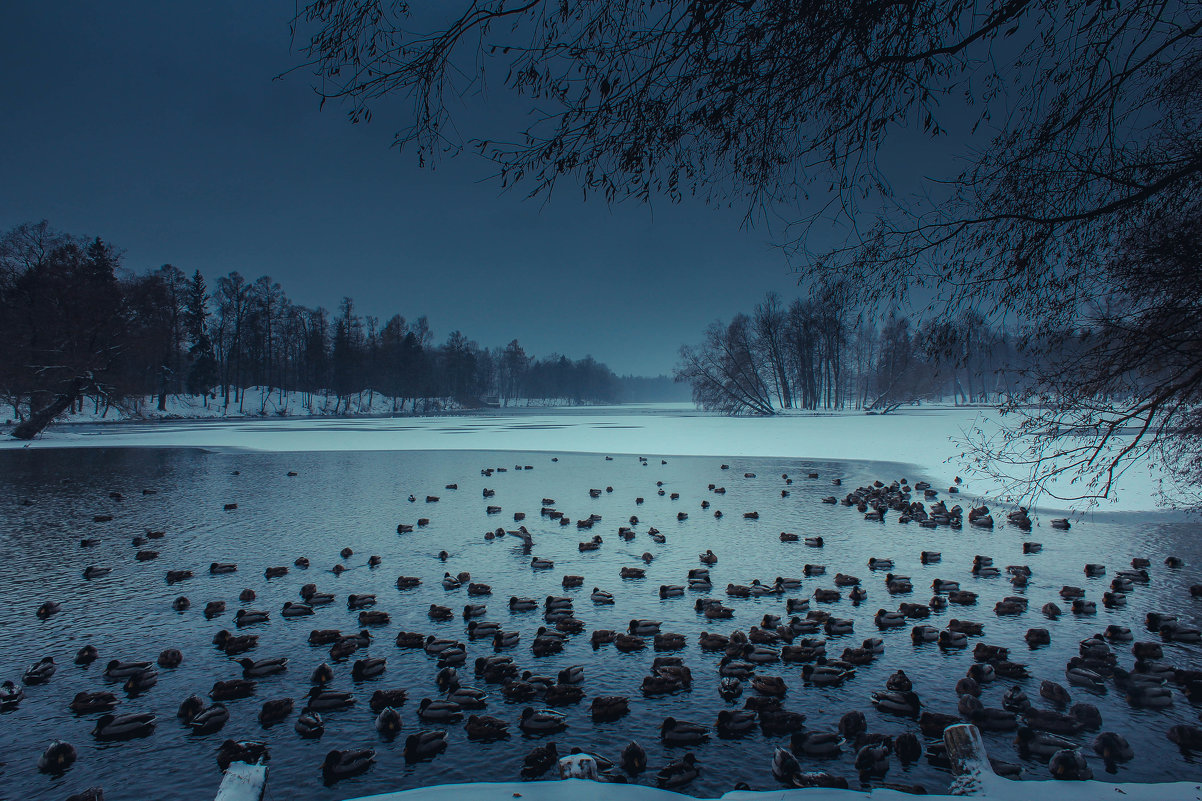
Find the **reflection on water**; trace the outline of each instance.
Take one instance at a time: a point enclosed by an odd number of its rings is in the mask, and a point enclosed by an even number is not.
[[[856,621],[853,636],[830,638],[831,655],[877,633],[871,615],[902,600],[925,602],[932,578],[954,579],[981,595],[979,607],[935,614],[934,626],[956,616],[985,622],[986,642],[1007,646],[1036,676],[1023,684],[1036,701],[1041,677],[1059,681],[1080,640],[1116,621],[1148,639],[1140,624],[1146,611],[1170,611],[1197,625],[1188,591],[1202,558],[1193,523],[1166,515],[1101,516],[1066,533],[1036,527],[1044,552],[1023,557],[1017,529],[951,531],[866,522],[853,510],[818,503],[839,476],[847,487],[906,474],[904,466],[736,459],[726,471],[712,458],[605,459],[600,455],[469,452],[208,453],[184,450],[81,449],[0,452],[0,680],[17,679],[28,664],[52,654],[60,666],[49,685],[30,687],[19,709],[0,715],[4,747],[0,797],[60,798],[89,785],[102,785],[108,799],[161,798],[167,782],[181,799],[211,799],[219,780],[213,752],[225,737],[264,739],[271,745],[270,797],[335,799],[441,782],[514,779],[532,743],[516,732],[521,706],[504,703],[495,687],[487,712],[513,722],[510,742],[470,744],[459,726],[450,726],[450,749],[432,762],[406,767],[398,742],[380,742],[366,701],[375,687],[407,687],[411,698],[402,710],[406,733],[418,730],[417,701],[434,693],[434,658],[392,644],[399,629],[467,640],[463,619],[433,624],[425,612],[434,601],[460,609],[468,600],[464,590],[446,592],[438,582],[444,571],[468,571],[494,588],[486,617],[523,636],[513,655],[522,666],[547,676],[570,664],[584,665],[586,700],[566,710],[570,729],[554,739],[614,757],[632,737],[647,747],[653,768],[683,752],[659,746],[658,726],[667,715],[712,724],[720,708],[715,656],[696,647],[701,631],[747,630],[766,613],[784,614],[783,598],[731,599],[735,620],[709,624],[692,610],[695,596],[660,600],[659,584],[680,584],[707,547],[720,557],[712,572],[718,598],[727,583],[801,575],[805,562],[827,564],[828,576],[806,579],[796,597],[831,586],[837,570],[861,576],[870,596],[862,606],[814,604]],[[770,665],[763,673],[783,676],[789,688],[785,707],[806,713],[811,729],[832,729],[844,710],[861,708],[874,732],[917,730],[912,721],[875,714],[868,700],[894,670],[905,668],[928,709],[955,712],[954,684],[972,662],[972,654],[911,645],[907,629],[885,631],[886,653],[840,689],[807,688],[796,665]],[[262,701],[305,694],[311,670],[330,656],[305,642],[311,628],[359,629],[344,601],[348,593],[375,593],[391,620],[364,654],[388,658],[383,678],[356,687],[347,662],[336,665],[334,688],[353,690],[359,702],[349,711],[329,713],[323,740],[301,740],[289,721],[264,732],[255,719]],[[573,638],[562,655],[535,659],[528,649],[541,615],[508,613],[509,595],[540,597],[569,594],[587,627],[622,629],[631,618],[651,618],[688,637],[683,656],[695,675],[692,692],[644,700],[637,691],[654,654],[591,649],[587,634]],[[288,656],[288,672],[259,682],[254,698],[230,702],[232,719],[220,734],[192,738],[174,717],[180,701],[242,671],[210,644],[215,631],[230,627],[243,587],[259,595],[248,607],[272,612],[253,658]],[[1198,722],[1197,711],[1175,690],[1175,705],[1165,712],[1132,711],[1112,686],[1106,694],[1072,693],[1100,707],[1106,726],[1130,739],[1137,757],[1113,778],[1125,781],[1199,779],[1202,768],[1177,753],[1163,735],[1171,724]],[[715,797],[741,780],[760,790],[772,787],[770,753],[787,739],[756,735],[740,741],[714,740],[696,750],[703,772],[688,791]],[[76,691],[116,691],[122,712],[155,712],[160,724],[150,739],[98,744],[89,735],[97,715],[75,716],[66,707]],[[152,660],[167,646],[181,649],[185,661],[142,697],[130,699],[101,677],[107,659]],[[977,553],[993,556],[997,565],[1029,563],[1031,612],[1015,618],[994,617],[992,603],[1014,591],[1003,579],[973,579],[968,570]],[[1136,587],[1124,612],[1105,611],[1099,600],[1110,579],[1084,577],[1085,562],[1104,562],[1112,574],[1136,556],[1152,558],[1152,584]],[[368,774],[327,789],[320,784],[320,763],[328,749],[375,746],[379,762]],[[1097,617],[1045,621],[1037,610],[1066,584],[1080,585],[1100,604]],[[483,532],[512,523],[513,512],[525,512],[536,542],[532,554],[554,560],[555,570],[534,571],[515,539],[486,542]],[[285,621],[278,612],[310,580],[339,598],[312,617]],[[60,780],[36,773],[37,757],[53,737],[77,746],[80,761]],[[615,724],[592,724],[587,711],[588,696],[630,695],[633,714]],[[887,596],[882,576],[865,567],[868,556],[891,557],[917,588],[910,596]],[[923,761],[904,771],[895,761],[887,778],[943,790],[949,777]],[[598,513],[603,521],[588,533],[539,517],[544,496],[574,520]],[[131,540],[148,529],[165,530],[157,561],[137,562]],[[1182,668],[1202,668],[1198,646],[1166,645],[1166,662]],[[1032,625],[1051,629],[1053,647],[1029,653],[1021,636]],[[267,581],[264,570],[304,555],[313,561],[310,569]],[[99,647],[102,659],[85,670],[72,664],[74,652],[87,642]],[[781,530],[825,537],[822,551],[779,540]],[[1017,761],[1008,735],[986,734],[992,755]],[[643,552],[654,555],[644,580],[619,580],[620,567],[640,565]],[[594,608],[588,597],[593,585],[615,593],[615,606]],[[61,601],[64,611],[42,622],[33,613],[43,600]],[[193,569],[195,578],[169,587],[164,578],[168,569]],[[201,611],[212,600],[225,600],[230,611],[208,622]],[[851,755],[820,766],[854,779]],[[615,533],[634,514],[639,538],[626,544]],[[394,581],[399,574],[421,576],[421,588],[398,592]],[[87,565],[112,566],[112,574],[87,582],[80,576]],[[597,532],[606,540],[599,551],[580,553],[576,545]],[[211,576],[206,568],[213,561],[237,562],[237,573]],[[563,592],[559,582],[565,573],[585,576],[584,588]],[[1007,682],[986,686],[983,701],[997,707]],[[1162,565],[1169,552],[1184,557],[1187,568],[1173,572]],[[396,527],[429,516],[431,525],[397,536]],[[923,549],[943,551],[942,564],[920,565]],[[180,594],[191,598],[190,611],[174,613],[170,602]],[[645,535],[650,524],[667,535],[661,546]],[[726,512],[721,520],[699,507],[703,499]],[[469,662],[492,647],[469,642]],[[782,472],[799,478],[782,499]],[[1027,774],[1046,778],[1046,767],[1031,761]],[[727,487],[725,496],[707,492],[710,482]],[[510,467],[486,479],[481,467]],[[1119,647],[1121,665],[1132,666],[1128,649]],[[329,570],[341,562],[351,568],[339,577]],[[382,556],[381,568],[366,567],[372,554]],[[101,544],[84,550],[79,540],[93,537]]]

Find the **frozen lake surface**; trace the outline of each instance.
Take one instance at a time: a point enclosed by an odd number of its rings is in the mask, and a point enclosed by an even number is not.
[[[491,410],[446,416],[342,419],[318,418],[283,418],[167,421],[148,423],[81,424],[55,427],[30,444],[0,437],[0,449],[63,447],[194,447],[209,449],[244,449],[274,452],[317,451],[488,450],[729,457],[742,456],[890,462],[913,465],[936,478],[936,486],[945,485],[952,475],[963,473],[968,480],[964,489],[973,496],[1000,497],[1001,487],[968,474],[963,436],[976,429],[995,433],[999,424],[995,410],[987,408],[908,406],[884,416],[859,413],[792,413],[764,418],[733,418],[696,411],[690,404],[647,404],[610,407],[524,408]],[[1158,475],[1141,466],[1122,474],[1116,499],[1103,502],[1102,511],[1154,510]],[[1045,498],[1040,506],[1050,511],[1065,505]],[[1078,494],[1080,489],[1065,486],[1061,495]]]
[[[908,627],[878,633],[872,614],[906,600],[926,604],[934,578],[953,579],[980,595],[979,605],[935,613],[928,622],[941,629],[952,616],[985,623],[983,642],[1005,646],[1034,676],[1020,682],[1038,707],[1041,678],[1066,684],[1064,667],[1081,640],[1113,623],[1130,627],[1138,640],[1156,639],[1141,626],[1147,611],[1176,612],[1184,625],[1198,625],[1197,602],[1188,597],[1202,557],[1194,521],[1156,513],[1097,515],[1062,533],[1042,522],[1029,534],[1002,524],[990,532],[868,522],[854,510],[819,501],[879,478],[948,484],[949,470],[878,461],[903,449],[894,444],[849,460],[831,430],[807,458],[772,458],[790,450],[810,452],[800,430],[837,429],[845,418],[784,418],[748,428],[740,441],[737,421],[671,412],[638,416],[592,413],[419,420],[171,424],[58,432],[33,447],[0,452],[0,680],[17,679],[32,662],[53,655],[59,668],[48,684],[28,687],[20,707],[0,715],[6,746],[0,780],[6,797],[57,798],[100,784],[109,800],[160,797],[165,786],[181,799],[211,799],[220,778],[213,753],[224,738],[265,740],[271,747],[270,796],[336,799],[449,782],[514,780],[534,744],[516,729],[522,707],[471,675],[474,658],[494,653],[489,640],[468,641],[460,610],[468,601],[488,604],[485,617],[522,637],[512,656],[521,667],[551,677],[568,664],[584,666],[584,702],[564,707],[569,729],[550,739],[614,757],[631,738],[648,749],[650,769],[640,781],[685,750],[659,744],[659,725],[668,715],[713,726],[719,710],[743,706],[719,699],[718,654],[697,647],[702,631],[746,631],[768,613],[785,615],[785,596],[727,599],[725,585],[801,575],[806,562],[828,567],[789,594],[855,623],[852,635],[827,637],[830,657],[872,635],[885,638],[885,653],[840,688],[809,687],[796,664],[769,664],[759,672],[786,680],[785,708],[805,713],[809,730],[832,730],[847,709],[863,710],[873,733],[918,731],[913,720],[876,713],[869,699],[896,669],[906,670],[927,710],[956,713],[955,683],[973,663],[972,653],[911,644]],[[434,656],[393,644],[399,630],[463,640],[469,653],[463,681],[489,690],[488,713],[511,722],[511,739],[487,744],[468,742],[461,724],[449,725],[449,749],[433,761],[406,765],[401,752],[404,736],[422,728],[415,710],[421,697],[436,697]],[[1202,766],[1165,739],[1170,725],[1198,722],[1198,712],[1176,688],[1167,711],[1133,710],[1110,681],[1105,692],[1069,691],[1100,709],[1105,728],[1126,735],[1137,755],[1110,777],[1088,747],[1094,731],[1072,738],[1087,749],[1096,777],[1121,781],[1198,780]],[[219,734],[195,737],[174,717],[181,701],[243,671],[211,643],[241,607],[269,611],[271,621],[243,630],[260,636],[250,658],[288,657],[287,672],[258,681],[253,697],[229,702],[231,720]],[[688,642],[679,654],[693,671],[693,690],[645,700],[638,689],[655,653],[590,647],[592,629],[622,629],[634,618],[657,619]],[[695,749],[703,773],[686,791],[714,798],[743,780],[756,789],[772,789],[771,754],[789,739],[757,732],[742,740],[712,739]],[[256,718],[263,700],[292,697],[300,707],[312,670],[323,661],[334,665],[333,687],[355,693],[353,708],[328,714],[324,738],[304,741],[292,729],[297,714],[265,731]],[[543,615],[508,611],[509,596],[568,595],[586,628],[557,655],[534,658],[529,647]],[[90,736],[97,714],[77,716],[66,707],[76,692],[114,691],[120,712],[152,712],[160,718],[153,736],[126,742],[99,743]],[[360,630],[356,612],[346,608],[349,593],[374,593],[391,621],[372,630],[372,644],[341,663],[306,642],[311,629]],[[707,548],[716,552],[713,593],[735,610],[733,621],[707,621],[693,609],[698,593],[661,600],[660,584],[681,584]],[[158,686],[135,698],[102,676],[108,659],[152,660],[169,646],[183,651],[180,667],[159,670]],[[998,617],[992,604],[1015,591],[1003,578],[974,578],[969,570],[974,554],[1032,567],[1027,614]],[[378,762],[367,774],[326,788],[319,763],[330,748],[375,747]],[[367,700],[377,688],[406,688],[402,737],[386,744],[374,730]],[[1150,585],[1136,585],[1124,610],[1104,609],[1100,598],[1115,571],[1144,555],[1152,560]],[[1099,614],[1048,621],[1037,610],[1067,584],[1083,587]],[[37,757],[54,737],[76,745],[80,760],[60,779],[37,773]],[[869,598],[862,604],[812,602],[838,571],[860,576]],[[309,581],[337,597],[310,617],[286,620],[279,611]],[[895,759],[887,779],[943,791],[950,775],[923,760],[904,770]],[[865,563],[873,557],[890,557],[915,584],[913,593],[892,596]],[[631,714],[615,723],[594,724],[587,710],[592,696],[630,696]],[[1047,778],[1043,763],[1018,759],[1010,734],[985,734],[991,756],[1020,763],[1032,778]],[[514,538],[486,541],[484,532],[513,525],[514,512],[524,512],[535,543],[528,554]],[[472,598],[439,585],[445,569],[492,585],[492,597]],[[1171,642],[1162,661],[1177,668],[1202,669],[1199,646]],[[387,658],[387,670],[375,681],[352,682],[350,662],[368,655]],[[545,497],[573,520],[601,515],[591,532],[562,526],[538,513]],[[803,767],[829,770],[857,784],[849,748],[837,760],[803,760]],[[151,529],[166,535],[140,547],[158,551],[156,560],[136,561],[132,538]],[[1029,627],[1048,627],[1052,645],[1030,652],[1022,639]],[[822,550],[780,541],[780,531],[825,537]],[[75,651],[91,642],[101,657],[87,669],[72,664]],[[981,700],[995,708],[1012,682],[986,684]],[[426,614],[432,602],[456,609],[455,619],[434,623]],[[614,606],[594,606],[588,598],[594,585],[615,593]],[[59,601],[63,611],[40,621],[33,612],[45,600]],[[733,456],[665,456],[688,447],[703,453],[729,448]],[[228,611],[211,621],[201,613],[209,601],[225,601]],[[633,542],[616,536],[632,514],[640,519]],[[1085,578],[1086,562],[1105,563],[1110,576]],[[620,580],[621,567],[646,567],[645,579]],[[236,573],[209,575],[211,562],[236,562]],[[193,578],[168,586],[167,570],[193,570]],[[397,575],[419,576],[420,588],[397,590]],[[1115,643],[1119,665],[1131,669],[1130,645]],[[921,550],[942,550],[941,564],[921,565]],[[113,568],[90,582],[81,576],[89,564]],[[531,570],[530,555],[554,560],[553,570]],[[602,548],[582,553],[576,545],[598,533]],[[565,574],[584,576],[583,589],[562,589]],[[396,526],[423,518],[431,523],[399,536]],[[1043,553],[1023,555],[1025,540],[1042,541]],[[288,575],[267,580],[265,568],[285,565]],[[1163,566],[1169,553],[1185,559],[1182,570]],[[182,594],[192,608],[176,613],[171,602]],[[652,542],[647,527],[658,527],[667,541]],[[312,560],[308,571],[291,566],[302,555]],[[240,604],[239,593],[249,587],[257,599]],[[163,447],[44,447],[111,444]],[[553,442],[557,453],[531,451]],[[646,466],[625,452],[649,455]]]

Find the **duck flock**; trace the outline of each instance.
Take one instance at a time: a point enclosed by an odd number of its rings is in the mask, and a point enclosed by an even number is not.
[[[372,772],[381,755],[399,753],[408,765],[452,759],[485,780],[575,776],[688,790],[707,770],[706,749],[761,738],[772,745],[757,788],[886,786],[917,792],[945,789],[914,779],[909,766],[921,763],[948,770],[942,730],[969,721],[1012,750],[990,753],[1001,776],[1088,780],[1095,764],[1114,774],[1135,758],[1129,728],[1156,729],[1163,745],[1202,752],[1202,727],[1164,714],[1202,700],[1202,671],[1194,669],[1200,633],[1179,610],[1202,595],[1195,584],[1168,608],[1152,590],[1163,577],[1191,569],[1175,554],[1136,557],[1128,564],[1081,563],[1081,585],[1050,587],[1040,581],[1043,538],[1082,536],[1066,518],[1037,521],[1023,508],[1006,512],[966,502],[960,478],[942,490],[901,478],[851,488],[816,471],[765,476],[714,463],[714,481],[689,487],[645,478],[641,497],[617,498],[613,486],[594,486],[523,509],[506,505],[504,483],[535,466],[482,467],[479,474],[391,500],[396,530],[367,532],[361,541],[380,544],[378,553],[303,539],[305,553],[277,553],[253,575],[223,547],[212,561],[196,561],[197,547],[173,553],[171,528],[101,533],[113,516],[99,513],[71,559],[81,583],[102,581],[116,570],[169,587],[171,613],[205,630],[205,653],[151,641],[138,653],[112,651],[101,638],[44,655],[0,684],[1,713],[15,714],[32,698],[47,700],[68,671],[84,675],[89,686],[54,701],[88,723],[91,739],[120,748],[173,726],[222,770],[234,761],[270,760],[270,738],[245,736],[253,728],[323,745],[307,775],[327,785]],[[89,774],[84,743],[41,730],[37,770],[54,777]],[[31,626],[72,617],[73,607],[48,585],[26,611]],[[452,504],[474,504],[493,525],[438,533],[440,512]],[[768,532],[778,511],[801,502],[822,508],[811,530]],[[771,505],[723,512],[727,484],[757,487]],[[939,542],[1005,546],[960,564],[945,563]],[[655,738],[617,743],[624,719],[653,716]],[[828,546],[851,536],[861,539],[858,563],[827,564]],[[91,560],[104,539],[125,536],[132,542],[121,563]],[[914,553],[896,551],[898,525],[920,530],[926,547]],[[756,542],[760,575],[734,574],[725,564],[743,564],[750,537]],[[1106,720],[1094,700],[1121,698],[1133,715]],[[1033,656],[1053,648],[1065,656],[1055,673],[1032,667]],[[305,630],[304,645],[283,651],[273,632]],[[183,674],[188,691],[164,698],[163,675]],[[351,730],[341,719],[366,706],[372,729]],[[488,769],[507,752],[516,775],[500,776]],[[851,519],[876,524],[879,534],[847,533]],[[620,457],[637,470],[668,460]],[[1084,637],[1063,634],[1097,618],[1097,628]],[[91,786],[70,799],[102,799],[104,789]],[[538,471],[555,470],[560,457],[545,456]],[[221,502],[223,514],[237,515],[238,500]],[[737,530],[719,528],[731,516],[745,525]],[[607,549],[622,554],[616,561],[596,561]],[[1019,534],[991,541],[994,527]],[[137,501],[113,491],[110,503]],[[270,607],[259,600],[292,596]]]

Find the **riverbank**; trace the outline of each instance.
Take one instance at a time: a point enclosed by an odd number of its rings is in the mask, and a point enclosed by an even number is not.
[[[866,415],[860,412],[783,414],[765,418],[733,418],[706,413],[678,403],[603,407],[492,409],[437,416],[362,418],[279,417],[275,418],[54,426],[30,444],[1,438],[0,448],[89,447],[193,447],[214,450],[254,450],[274,452],[345,451],[475,450],[603,453],[657,456],[772,457],[796,459],[801,469],[807,460],[843,460],[889,462],[911,466],[938,486],[960,474],[963,503],[984,499],[1007,502],[1007,488],[971,473],[973,459],[963,440],[975,431],[995,436],[1002,424],[994,410],[980,407],[907,406],[887,415]],[[1159,476],[1144,468],[1127,471],[1121,478],[1115,498],[1096,508],[1100,512],[1132,512],[1156,510]],[[1071,504],[1044,501],[1043,511],[1063,511]]]

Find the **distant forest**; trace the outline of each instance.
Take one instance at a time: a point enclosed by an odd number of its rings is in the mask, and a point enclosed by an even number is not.
[[[1022,348],[1016,337],[989,325],[982,315],[968,310],[954,317],[918,321],[896,312],[877,318],[858,308],[848,293],[830,287],[821,294],[784,305],[778,295],[770,292],[751,314],[739,313],[728,323],[714,323],[706,330],[701,344],[682,347],[675,380],[691,386],[694,401],[702,408],[732,414],[774,414],[779,409],[888,411],[904,404],[923,400],[955,404],[1002,403],[1022,386]]]
[[[161,411],[170,395],[191,394],[240,413],[261,412],[246,406],[244,389],[265,387],[281,399],[291,393],[335,399],[334,409],[349,411],[365,392],[390,398],[392,411],[431,412],[451,402],[464,407],[511,403],[588,404],[657,399],[670,379],[622,379],[590,356],[574,360],[558,354],[532,359],[516,339],[499,348],[483,348],[456,329],[438,343],[426,316],[409,321],[397,314],[384,321],[358,313],[351,298],[343,298],[335,312],[293,304],[280,284],[265,275],[250,281],[235,271],[219,278],[211,288],[198,270],[189,275],[169,264],[139,275],[122,270],[118,251],[100,238],[88,240],[59,232],[42,223],[20,225],[0,236],[0,397],[22,421],[41,411],[59,413],[81,409],[86,398],[105,405],[127,398],[154,396]]]

